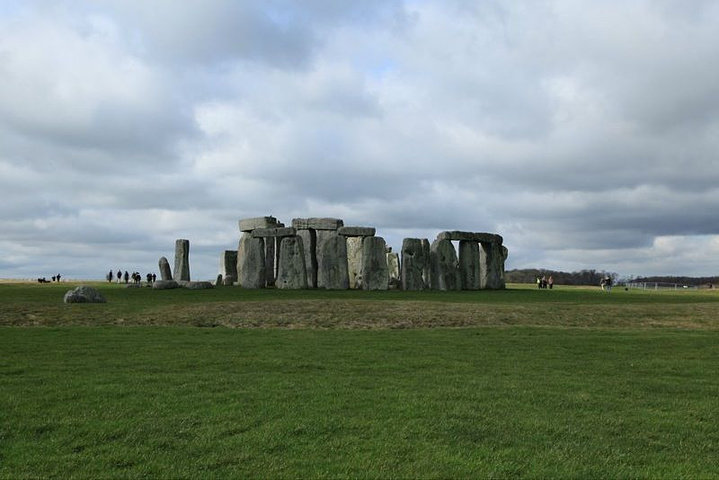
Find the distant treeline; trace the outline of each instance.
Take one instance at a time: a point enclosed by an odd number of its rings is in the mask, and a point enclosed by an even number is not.
[[[543,269],[517,269],[505,271],[505,280],[509,283],[535,283],[537,278],[553,276],[555,284],[572,285],[599,285],[602,278],[608,275],[616,282],[618,275],[612,272],[599,271],[592,269],[583,270],[575,272],[566,272]]]
[[[641,283],[646,282],[651,283],[655,282],[662,283],[668,283],[686,285],[705,285],[709,284],[716,285],[719,281],[719,277],[697,277],[675,276],[653,276],[649,277],[639,277],[628,280],[631,282]]]

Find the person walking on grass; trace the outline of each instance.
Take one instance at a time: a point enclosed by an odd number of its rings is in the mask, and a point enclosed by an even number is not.
[[[550,275],[547,281],[547,282],[548,287],[551,291],[553,288],[554,281],[553,276]]]

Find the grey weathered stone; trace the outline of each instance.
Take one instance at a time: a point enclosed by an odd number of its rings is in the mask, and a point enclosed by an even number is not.
[[[388,268],[389,280],[389,286],[392,288],[401,288],[401,283],[400,262],[398,253],[387,252],[386,256]]]
[[[318,288],[334,289],[341,290],[349,288],[349,284],[347,260],[347,247],[345,237],[339,236],[336,231],[331,231],[319,230],[317,233],[317,260],[318,264],[317,281]]]
[[[422,252],[425,259],[426,257],[426,263],[423,268],[422,273],[422,277],[424,284],[425,289],[432,289],[432,273],[433,271],[432,258],[430,246],[428,239],[422,239]],[[436,266],[435,268],[435,278],[436,276]],[[436,258],[435,261],[436,264]]]
[[[332,218],[296,218],[292,220],[292,227],[299,229],[330,230],[336,230],[344,225],[343,220]]]
[[[102,294],[95,288],[87,286],[79,286],[74,289],[66,292],[63,299],[64,303],[106,303],[106,300]]]
[[[277,239],[273,237],[268,238],[264,238],[265,266],[265,280],[266,286],[274,286],[275,284],[277,251]]]
[[[183,282],[178,282],[181,287],[192,290],[210,289],[214,288],[213,284],[208,281],[181,281]]]
[[[270,228],[277,227],[279,223],[275,217],[269,216],[262,216],[264,217],[259,217],[243,219],[239,220],[239,230],[242,232],[250,232],[256,229],[261,228]]]
[[[303,247],[305,259],[305,264],[307,279],[307,288],[317,288],[317,267],[316,244],[316,234],[315,230],[303,229],[301,230],[297,230],[297,235],[302,238]]]
[[[405,238],[402,245],[401,276],[402,286],[403,290],[422,290],[426,288],[422,273],[428,268],[429,260],[424,251],[422,239],[416,238]]]
[[[237,250],[225,250],[221,258],[221,281],[220,285],[233,285],[237,280]]]
[[[158,290],[173,289],[181,287],[176,281],[172,280],[158,280],[152,283],[152,289]]]
[[[480,284],[482,289],[501,289],[505,288],[504,270],[504,265],[505,259],[503,245],[492,242],[480,243]]]
[[[431,250],[436,256],[437,278],[437,289],[444,291],[449,290],[461,290],[461,281],[458,258],[454,247],[450,240],[442,239],[436,239],[431,246]]]
[[[459,259],[461,282],[463,290],[478,290],[481,288],[480,277],[480,268],[479,245],[477,241],[459,241]]]
[[[455,231],[444,231],[437,234],[437,239],[441,240],[444,239],[452,241],[488,242],[493,242],[501,244],[504,241],[500,235],[490,233]]]
[[[177,239],[175,246],[175,259],[173,275],[173,279],[177,281],[190,281],[189,254],[189,240],[185,239]]]
[[[216,286],[222,286],[224,281],[223,276],[222,274],[218,274],[216,278],[215,285]],[[236,266],[235,267],[236,269]],[[236,276],[236,273],[235,274]]]
[[[341,226],[337,230],[340,235],[351,237],[359,237],[374,236],[377,230],[373,227],[346,226]]]
[[[346,238],[347,246],[347,257],[348,267],[349,289],[362,289],[362,277],[363,273],[362,269],[363,253],[363,238],[351,236]]]
[[[161,277],[161,280],[166,281],[173,280],[169,262],[165,256],[160,258],[158,263]]]
[[[256,229],[251,232],[254,237],[262,237],[266,238],[271,237],[275,237],[279,238],[291,236],[296,236],[296,229],[292,227],[276,227],[274,228],[260,228]]]
[[[277,278],[275,283],[277,288],[284,289],[302,289],[307,288],[307,277],[305,263],[305,256],[302,238],[297,235],[292,237],[286,237],[281,240],[280,253],[278,264],[278,271]]]
[[[250,233],[243,233],[240,239],[238,247],[237,277],[240,286],[244,288],[256,289],[264,287],[266,282],[264,241],[262,238],[254,238]]]
[[[373,236],[364,238],[362,242],[362,288],[366,290],[387,290],[389,287],[389,274],[386,255],[386,242],[382,237]]]

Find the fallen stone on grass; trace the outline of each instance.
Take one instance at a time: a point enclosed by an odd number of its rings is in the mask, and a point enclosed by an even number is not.
[[[206,289],[210,289],[214,288],[213,282],[205,281],[182,281],[177,283],[182,287],[188,289],[195,290]]]
[[[87,286],[79,286],[72,290],[69,290],[64,296],[63,303],[106,303],[106,300],[102,294],[95,288]]]
[[[158,280],[152,283],[152,288],[158,290],[172,289],[179,288],[180,286],[177,281],[173,280]]]

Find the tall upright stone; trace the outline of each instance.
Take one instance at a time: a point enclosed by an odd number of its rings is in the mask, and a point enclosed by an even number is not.
[[[458,258],[454,246],[451,241],[436,239],[431,246],[431,251],[435,254],[437,273],[437,289],[444,291],[451,290],[461,290],[461,281]]]
[[[429,289],[436,288],[437,281],[436,280],[436,259],[431,253],[430,244],[428,239],[422,239],[422,253],[424,258],[426,258],[426,263],[423,268],[422,273],[422,277],[425,289]],[[433,276],[435,277],[434,282],[435,286],[433,288]]]
[[[336,231],[324,230],[317,230],[317,262],[318,266],[317,277],[317,284],[318,288],[332,289],[341,290],[349,288],[349,282],[347,260],[347,246],[345,238],[339,235]]]
[[[366,290],[387,290],[389,286],[389,274],[386,256],[386,242],[382,237],[372,236],[367,236],[362,241],[362,288]]]
[[[348,271],[349,283],[349,289],[361,289],[363,280],[362,277],[363,273],[362,269],[363,253],[363,237],[355,236],[350,236],[346,238],[347,246]]]
[[[225,250],[221,258],[221,265],[222,285],[233,285],[237,280],[237,250]]]
[[[276,238],[272,237],[264,238],[265,260],[265,282],[267,286],[275,286],[276,264],[275,260],[276,258]]]
[[[162,281],[169,281],[173,280],[172,275],[171,269],[167,258],[163,256],[159,260],[158,264]]]
[[[190,281],[189,254],[189,240],[185,239],[177,239],[175,246],[175,258],[173,276],[174,280],[179,281]]]
[[[504,254],[503,247],[500,243],[494,242],[482,242],[480,245],[480,284],[482,289],[501,289],[505,288],[504,270]]]
[[[386,253],[386,259],[388,268],[389,280],[389,286],[392,288],[401,288],[401,280],[400,263],[399,254],[390,251]]]
[[[265,258],[264,239],[260,237],[254,237],[248,233],[243,233],[240,239],[238,247],[237,276],[240,287],[251,289],[264,288],[266,280],[265,267]]]
[[[307,288],[307,278],[305,264],[305,258],[302,238],[298,236],[283,237],[280,244],[280,254],[278,262],[278,272],[275,284],[278,289],[302,289]]]
[[[307,279],[307,288],[317,288],[317,267],[316,244],[316,231],[312,229],[297,229],[297,236],[302,238],[303,247],[305,259],[305,264]]]
[[[481,286],[480,281],[480,266],[479,243],[475,241],[469,241],[463,240],[459,242],[459,261],[462,286],[462,290],[479,290]]]
[[[429,259],[426,254],[423,245],[422,239],[416,238],[405,238],[402,245],[401,270],[402,286],[403,290],[424,290],[427,286],[424,281],[423,275],[429,266]]]

